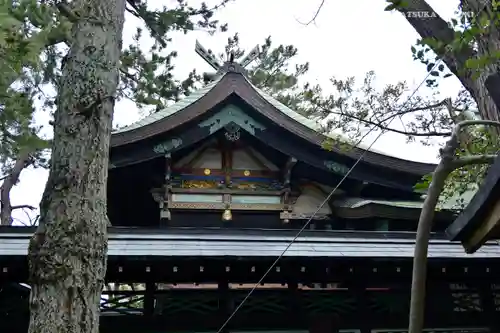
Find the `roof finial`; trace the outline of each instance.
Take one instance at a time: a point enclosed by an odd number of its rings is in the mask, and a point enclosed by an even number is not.
[[[221,68],[221,64],[220,64],[211,50],[207,50],[197,41],[196,40],[195,51],[198,55],[199,55],[211,66],[217,71]]]
[[[260,53],[259,45],[256,45],[243,59],[240,63],[240,64],[244,69],[247,66],[256,59],[257,59]]]
[[[256,59],[257,59],[260,53],[258,44],[251,50],[248,55],[244,57],[240,63],[235,62],[236,55],[234,50],[231,51],[227,60],[224,64],[221,64],[212,51],[205,49],[197,40],[196,42],[195,49],[196,53],[204,59],[216,72],[214,73],[204,73],[204,81],[207,83],[224,74],[228,72],[237,72],[246,75],[245,67],[247,66]]]

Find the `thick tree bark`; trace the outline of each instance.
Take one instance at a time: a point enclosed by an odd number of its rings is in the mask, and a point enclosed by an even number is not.
[[[58,86],[57,109],[54,122],[54,136],[49,177],[40,206],[40,224],[30,243],[28,255],[31,287],[30,306],[31,315],[29,327],[29,333],[98,333],[100,295],[103,287],[107,258],[107,246],[106,185],[108,173],[109,145],[115,96],[119,76],[119,62],[125,6],[125,0],[77,0],[77,11],[73,17],[70,48],[63,65],[63,74]]]
[[[487,36],[483,36],[479,42],[477,52],[471,48],[466,48],[459,54],[448,52],[443,53],[439,50],[434,50],[443,60],[453,74],[454,73],[476,101],[481,117],[486,120],[500,121],[500,114],[493,100],[490,96],[485,88],[485,81],[489,75],[497,72],[499,67],[498,62],[487,66],[481,70],[479,77],[475,79],[471,71],[466,70],[466,62],[468,59],[487,54],[496,53],[500,45],[500,35],[497,28],[493,28]],[[455,38],[453,30],[447,24],[433,9],[425,0],[408,0],[408,6],[400,10],[408,21],[422,38],[434,38],[441,41],[446,44],[450,44]],[[491,1],[475,0],[468,0],[464,2],[463,10],[477,13],[485,8],[491,9]],[[407,12],[422,12],[435,13],[435,16],[423,19],[420,17],[414,17]],[[495,129],[498,135],[500,130]]]
[[[13,187],[18,181],[21,173],[23,169],[27,166],[29,158],[29,153],[23,151],[18,157],[10,173],[6,176],[2,185],[0,188],[0,206],[1,210],[0,215],[0,225],[12,225],[12,214],[13,208],[11,204],[10,197],[10,193]]]

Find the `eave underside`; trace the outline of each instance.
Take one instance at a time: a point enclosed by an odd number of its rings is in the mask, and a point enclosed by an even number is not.
[[[242,139],[261,149],[266,150],[286,156],[291,156],[325,174],[331,174],[324,179],[342,177],[347,170],[354,164],[355,160],[334,152],[330,152],[292,135],[288,132],[265,119],[259,117],[251,118],[255,123],[255,128],[242,128]],[[233,103],[238,104],[251,116],[255,116],[236,100],[232,99],[205,117],[165,134],[126,146],[112,149],[111,154],[111,164],[114,169],[161,157],[165,154],[165,149],[155,149],[155,147],[169,147],[168,154],[174,154],[191,149],[200,145],[205,140],[224,130],[220,128],[214,132],[214,127],[206,126],[211,122],[220,121],[221,115]],[[380,166],[375,166],[362,160],[349,174],[349,179],[380,185],[413,194],[413,187],[419,180],[421,176],[406,173],[402,170],[397,171],[386,169]],[[339,166],[342,172],[332,172],[332,167]]]

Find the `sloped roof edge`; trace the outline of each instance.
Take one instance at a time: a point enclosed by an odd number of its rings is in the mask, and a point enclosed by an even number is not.
[[[132,131],[151,124],[157,121],[162,120],[176,113],[181,111],[190,105],[194,103],[200,99],[208,93],[211,89],[217,85],[222,77],[218,77],[217,79],[201,88],[195,91],[191,95],[187,96],[175,103],[157,112],[151,114],[123,128],[113,131],[113,135],[127,132]]]
[[[317,145],[321,145],[327,137],[319,131],[319,123],[307,118],[292,110],[261,90],[254,86],[240,73],[229,72],[182,100],[129,126],[113,132],[111,140],[111,147],[120,146],[135,142],[166,132],[203,114],[222,102],[232,94],[236,94],[244,101],[266,117],[297,135]],[[349,150],[333,147],[334,152],[357,159],[362,156],[366,162],[373,164],[422,175],[433,171],[436,165],[432,164],[410,161],[388,155],[361,147],[355,147]]]

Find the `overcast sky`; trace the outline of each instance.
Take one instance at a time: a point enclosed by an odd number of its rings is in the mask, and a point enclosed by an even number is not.
[[[331,76],[342,78],[354,76],[362,80],[366,72],[374,70],[377,76],[377,84],[380,86],[405,80],[411,88],[416,88],[425,77],[427,73],[424,66],[412,60],[411,47],[419,36],[401,14],[383,11],[386,5],[385,0],[359,0],[355,1],[327,0],[315,23],[307,26],[300,23],[309,21],[322,0],[237,0],[216,14],[218,19],[229,24],[229,34],[222,34],[211,36],[203,32],[195,32],[187,34],[175,34],[170,49],[178,51],[175,74],[182,78],[195,67],[200,72],[212,70],[194,51],[195,42],[197,38],[203,45],[217,53],[222,52],[228,36],[239,31],[242,46],[248,50],[261,43],[268,35],[272,36],[273,44],[294,44],[299,50],[298,62],[310,62],[310,71],[306,79],[310,82],[317,82],[327,87]],[[436,162],[437,147],[424,147],[417,143],[406,145],[404,137],[392,134],[386,134],[375,143],[374,148],[404,159],[429,162]],[[48,174],[46,170],[29,170],[22,172],[20,184],[14,188],[11,194],[12,204],[29,204],[38,207]],[[115,124],[126,125],[139,119],[141,115],[132,102],[122,101],[115,106]],[[431,6],[445,19],[449,19],[457,8],[458,0],[428,0]],[[455,96],[461,86],[456,78],[450,76],[439,85],[442,98]],[[135,18],[127,17],[124,33],[124,45],[129,44],[138,22]],[[46,124],[49,116],[39,113],[37,118],[40,124]],[[420,95],[428,95],[429,91],[424,87],[419,90]],[[158,5],[169,4],[169,0],[155,0]],[[21,212],[15,212],[15,218],[26,219]],[[147,46],[151,41],[145,40],[143,45]],[[187,1],[193,5],[200,1]],[[373,138],[368,138],[367,146]],[[216,0],[206,1],[213,4]]]

